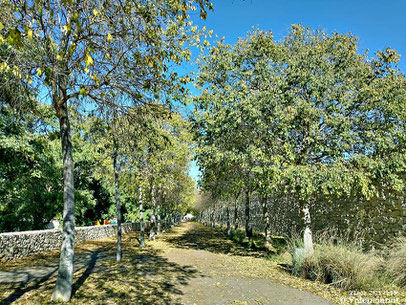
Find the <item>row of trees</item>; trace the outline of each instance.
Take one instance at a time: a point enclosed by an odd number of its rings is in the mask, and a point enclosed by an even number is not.
[[[367,198],[383,196],[383,190],[403,194],[405,190],[406,136],[404,125],[406,118],[406,79],[397,66],[399,55],[390,48],[376,53],[373,58],[359,52],[356,38],[350,35],[311,30],[299,25],[293,25],[289,34],[281,41],[274,41],[272,32],[256,30],[232,46],[220,41],[201,57],[197,82],[202,92],[195,100],[196,108],[194,124],[196,139],[199,143],[198,160],[202,173],[201,188],[222,204],[215,206],[213,200],[205,200],[207,204],[200,207],[207,220],[214,213],[220,213],[223,208],[244,201],[246,234],[249,239],[252,233],[250,222],[250,206],[253,195],[262,202],[265,234],[269,243],[271,238],[269,219],[269,204],[281,198],[297,201],[304,223],[305,248],[311,252],[312,248],[310,208],[328,197],[328,202],[353,197]]]
[[[189,79],[172,68],[190,59],[191,53],[189,47],[199,44],[201,33],[190,19],[190,14],[199,10],[202,19],[212,7],[208,0],[156,0],[150,1],[84,0],[33,0],[0,1],[0,39],[2,104],[7,103],[10,107],[1,109],[11,115],[26,101],[40,99],[51,105],[59,126],[59,132],[55,132],[55,137],[61,139],[62,163],[58,165],[58,158],[54,158],[55,166],[60,166],[63,173],[63,236],[58,277],[52,299],[70,300],[72,288],[74,247],[75,205],[83,194],[75,191],[75,183],[86,192],[87,187],[78,180],[76,172],[82,172],[89,164],[96,164],[92,157],[84,157],[86,149],[105,144],[107,154],[112,152],[112,160],[103,156],[105,162],[96,161],[101,164],[114,166],[115,200],[120,224],[120,189],[127,188],[132,196],[137,193],[142,220],[142,202],[146,196],[154,202],[158,195],[167,197],[171,189],[187,189],[190,183],[184,175],[186,160],[185,155],[163,148],[166,142],[160,138],[169,138],[167,142],[174,140],[174,146],[185,141],[179,125],[180,118],[168,120],[168,111],[159,104],[172,105],[174,101],[183,101],[187,92],[184,85]],[[87,134],[87,130],[75,127],[73,110],[83,115],[84,110],[93,111],[95,119],[100,120],[98,128],[94,127],[95,122],[91,116],[84,119],[102,138],[92,136],[94,130]],[[57,190],[58,179],[44,179],[43,186],[50,190]],[[49,130],[48,126],[40,132],[29,132],[26,136],[43,139]],[[146,130],[157,135],[154,140],[144,138]],[[33,160],[43,158],[44,162],[48,160],[47,156],[40,157],[27,153]],[[125,174],[129,177],[127,183],[121,182],[119,177]],[[32,120],[37,121],[40,113],[33,113]],[[22,144],[29,150],[34,142]],[[165,171],[165,162],[171,163],[169,171]],[[75,152],[79,147],[85,149],[76,156]],[[32,176],[22,183],[25,188]],[[2,177],[3,181],[9,181],[7,175]],[[16,194],[19,189],[13,184]],[[102,181],[104,176],[95,179]],[[78,158],[75,166],[74,157]],[[47,145],[42,139],[45,149]]]

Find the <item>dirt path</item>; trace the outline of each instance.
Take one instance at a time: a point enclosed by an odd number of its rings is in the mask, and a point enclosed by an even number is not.
[[[148,242],[146,248],[140,249],[134,233],[126,235],[123,242],[124,258],[121,263],[115,262],[115,238],[87,242],[76,247],[76,254],[72,304],[229,304],[271,304],[304,305],[333,304],[325,299],[311,293],[288,287],[286,284],[307,290],[323,291],[317,284],[297,279],[279,270],[277,264],[263,258],[264,253],[252,251],[237,245],[226,239],[223,233],[215,231],[196,223],[184,223],[161,235],[156,241]],[[57,274],[58,250],[48,253],[10,262],[0,266],[0,304],[38,304],[49,303]]]

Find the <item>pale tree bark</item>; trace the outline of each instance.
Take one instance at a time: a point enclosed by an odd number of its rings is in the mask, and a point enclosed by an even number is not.
[[[230,236],[231,236],[231,228],[230,213],[230,209],[228,205],[226,206],[226,210],[227,226],[227,235]]]
[[[312,234],[311,229],[310,206],[309,201],[305,201],[303,206],[304,220],[305,227],[304,236],[304,245],[305,251],[307,255],[311,255],[314,251],[313,246]]]
[[[56,86],[53,86],[53,105],[57,113],[60,125],[61,140],[63,157],[63,198],[64,204],[63,215],[62,242],[59,266],[58,274],[54,291],[53,290],[52,300],[56,300],[69,301],[71,297],[72,289],[74,254],[74,232],[75,228],[74,215],[74,165],[72,153],[72,146],[70,132],[70,125],[68,111],[67,100],[61,96],[61,93],[57,93]],[[66,96],[66,90],[62,93]]]
[[[214,221],[215,213],[214,215],[215,211],[215,207],[213,208],[212,209],[212,210],[210,214],[211,214],[211,227],[214,231],[214,229],[216,226],[215,219]]]
[[[245,228],[246,236],[250,241],[252,237],[252,228],[250,224],[250,192],[249,188],[248,187],[246,191],[246,195],[245,214]]]
[[[113,165],[115,181],[115,199],[116,203],[117,219],[117,248],[116,259],[118,263],[122,260],[122,238],[121,217],[121,206],[120,202],[119,185],[119,177],[117,160],[118,156],[118,147],[115,137],[113,140],[113,150],[114,148],[113,157]]]
[[[261,196],[262,205],[263,219],[264,227],[264,231],[266,242],[266,247],[270,246],[272,243],[271,233],[270,228],[270,218],[268,206],[268,199],[266,195],[262,197]]]
[[[157,213],[156,211],[157,215],[157,235],[158,237],[161,233],[161,212],[160,214],[161,201],[163,200],[163,196],[162,191],[158,201],[157,202]]]
[[[150,240],[155,240],[155,232],[156,220],[155,216],[156,208],[155,189],[155,185],[152,181],[151,190],[151,199],[152,203],[151,212],[151,219],[149,237]]]
[[[141,248],[145,247],[144,227],[143,212],[143,196],[142,187],[140,184],[139,189],[139,204],[140,222],[140,246]]]

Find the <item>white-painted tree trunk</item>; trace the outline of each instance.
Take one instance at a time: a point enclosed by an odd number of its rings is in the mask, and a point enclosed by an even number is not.
[[[306,255],[309,255],[313,254],[314,250],[313,246],[312,233],[310,228],[311,224],[311,222],[309,205],[308,203],[303,207],[304,219],[305,228],[304,235],[304,248],[306,252]]]
[[[156,219],[155,215],[156,211],[156,207],[155,192],[155,186],[156,185],[152,184],[151,191],[151,199],[152,203],[151,214],[151,221],[150,226],[149,239],[151,240],[155,240],[155,233]]]
[[[145,247],[144,230],[143,210],[143,199],[142,186],[139,186],[139,201],[140,219],[140,246],[141,248]]]

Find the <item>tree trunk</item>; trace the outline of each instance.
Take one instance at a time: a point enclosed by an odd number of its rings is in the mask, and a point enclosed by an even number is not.
[[[52,296],[52,300],[56,300],[69,301],[71,297],[72,289],[74,254],[74,233],[75,228],[74,217],[74,165],[72,153],[72,146],[70,134],[70,125],[68,111],[67,100],[59,98],[54,91],[53,96],[53,105],[57,113],[60,125],[60,126],[63,160],[63,179],[64,183],[63,190],[63,196],[64,206],[63,215],[62,242],[59,266],[58,275],[55,288]]]
[[[263,214],[264,230],[266,242],[266,247],[270,246],[272,243],[272,241],[270,229],[270,220],[268,206],[268,200],[267,196],[265,196],[261,198],[262,200],[262,210]]]
[[[211,214],[211,228],[214,229],[215,227],[215,210],[213,207]]]
[[[231,234],[231,229],[230,214],[230,209],[228,205],[226,208],[227,225],[227,234],[230,238]]]
[[[250,241],[252,237],[252,229],[250,225],[250,193],[249,189],[248,188],[246,192],[246,196],[245,215],[245,226],[246,236]]]
[[[114,151],[113,154],[113,165],[115,181],[115,196],[117,215],[117,248],[116,259],[119,263],[122,259],[122,244],[121,242],[122,238],[121,217],[121,210],[120,199],[119,188],[119,184],[118,163],[117,165],[118,149],[116,140],[114,137],[113,142]]]
[[[158,237],[161,233],[161,220],[160,209],[161,201],[163,197],[164,196],[160,196],[160,197],[157,203],[157,213],[156,211],[157,217],[157,235]]]
[[[140,225],[140,246],[141,248],[145,247],[144,233],[144,229],[143,210],[143,201],[142,186],[139,186],[139,201]]]
[[[152,182],[151,191],[151,199],[152,203],[151,212],[151,219],[149,237],[150,240],[155,240],[155,231],[156,221],[155,214],[156,210],[155,191],[155,186]]]
[[[310,227],[311,226],[310,209],[309,203],[310,202],[306,201],[303,206],[304,220],[305,227],[304,236],[304,245],[305,251],[307,255],[311,255],[314,251],[313,247],[312,234]]]
[[[237,232],[238,228],[238,197],[237,197],[234,204],[234,231]]]

